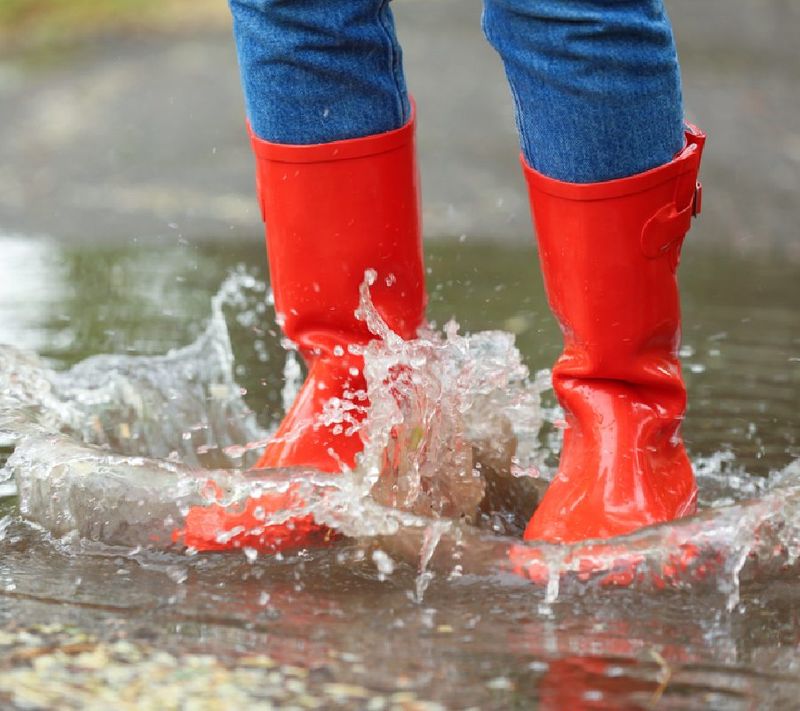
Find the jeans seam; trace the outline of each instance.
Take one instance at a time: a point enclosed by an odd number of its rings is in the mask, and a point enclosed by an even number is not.
[[[403,84],[399,78],[398,55],[395,45],[394,34],[387,22],[385,17],[390,0],[382,0],[377,8],[376,19],[384,34],[387,43],[389,66],[393,79],[396,92],[396,110],[399,124],[402,125],[406,122]]]
[[[533,158],[528,141],[527,133],[524,129],[524,125],[522,115],[522,107],[520,99],[505,62],[502,62],[504,71],[515,108],[515,121],[520,141],[520,146],[526,161],[533,167]],[[500,53],[497,45],[490,34],[489,27],[487,20],[487,11],[485,5],[481,17],[481,28],[486,39],[493,48]]]

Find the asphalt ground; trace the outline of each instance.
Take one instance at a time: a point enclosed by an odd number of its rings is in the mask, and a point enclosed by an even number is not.
[[[0,230],[72,241],[253,239],[261,230],[253,196],[252,165],[245,133],[234,47],[226,18],[201,30],[97,35],[75,47],[32,61],[22,54],[6,56],[0,65]],[[800,261],[797,227],[800,214],[800,64],[800,3],[788,0],[666,0],[676,32],[683,69],[687,115],[710,135],[704,167],[704,216],[692,239],[742,252],[775,252]],[[480,33],[480,0],[396,0],[394,6],[410,84],[418,103],[426,236],[516,241],[531,239],[511,102],[500,61]]]

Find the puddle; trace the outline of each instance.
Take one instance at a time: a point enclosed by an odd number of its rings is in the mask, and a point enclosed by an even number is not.
[[[686,426],[687,443],[698,473],[702,512],[692,519],[639,532],[606,547],[520,546],[519,532],[556,462],[559,428],[546,371],[559,345],[548,316],[531,252],[465,244],[438,246],[430,251],[431,316],[438,324],[415,343],[398,342],[365,310],[384,339],[368,347],[365,372],[369,383],[393,382],[403,397],[374,397],[364,458],[355,471],[339,477],[290,470],[268,478],[245,471],[280,416],[284,378],[297,364],[282,350],[261,275],[236,264],[262,264],[258,247],[145,250],[54,249],[19,237],[4,266],[4,339],[40,353],[0,347],[0,435],[6,460],[0,502],[0,618],[77,622],[102,640],[137,634],[166,650],[206,652],[235,665],[237,655],[250,652],[319,671],[325,683],[360,684],[378,694],[389,689],[456,706],[503,707],[535,698],[549,708],[609,705],[750,708],[754,700],[774,702],[797,694],[797,560],[800,553],[800,469],[797,452],[800,332],[786,298],[796,277],[789,266],[700,253],[684,257],[685,329],[683,356],[692,404]],[[233,506],[290,483],[303,491],[303,509],[349,536],[332,547],[270,557],[241,553],[194,556],[175,536],[190,506],[218,501]],[[404,455],[393,473],[400,494],[389,507],[380,505],[383,453],[390,431],[405,433]],[[607,573],[627,575],[625,588],[609,585],[608,575],[584,575],[586,558]]]

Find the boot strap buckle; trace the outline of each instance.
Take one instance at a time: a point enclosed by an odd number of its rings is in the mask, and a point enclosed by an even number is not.
[[[646,222],[643,228],[641,238],[641,247],[645,256],[651,259],[656,258],[666,253],[674,243],[682,241],[691,226],[691,219],[700,215],[702,204],[702,187],[699,181],[696,181],[692,198],[684,208],[678,210],[677,201],[671,202],[660,209]]]
[[[702,185],[700,181],[697,181],[695,185],[695,190],[693,199],[692,204],[692,217],[696,217],[700,215],[702,210]]]

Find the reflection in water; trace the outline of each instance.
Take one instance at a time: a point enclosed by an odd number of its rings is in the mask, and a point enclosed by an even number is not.
[[[2,258],[0,262],[0,343],[12,344],[20,348],[40,351],[48,347],[53,336],[40,322],[42,313],[47,311],[55,303],[59,303],[64,297],[64,285],[60,278],[59,270],[52,261],[52,246],[43,240],[32,240],[26,237],[0,234],[2,247]]]
[[[190,504],[207,501],[209,476],[222,485],[224,504],[235,504],[283,480],[257,480],[243,473],[278,413],[283,359],[276,333],[270,333],[263,283],[239,270],[215,296],[209,326],[194,338],[189,318],[177,334],[171,321],[202,308],[187,301],[170,313],[170,294],[183,289],[162,276],[181,269],[167,258],[159,279],[147,283],[145,265],[78,250],[59,267],[76,285],[68,297],[63,282],[54,277],[49,328],[81,333],[88,339],[76,348],[66,339],[35,346],[56,360],[76,362],[86,350],[130,350],[141,355],[92,357],[61,373],[11,347],[0,350],[0,434],[12,455],[5,472],[17,475],[24,514],[42,527],[36,530],[17,516],[10,500],[0,504],[0,614],[41,615],[53,601],[79,607],[82,624],[134,631],[140,627],[166,647],[189,644],[225,656],[248,650],[266,651],[282,662],[323,670],[319,682],[348,681],[379,689],[412,689],[445,702],[501,708],[536,697],[548,708],[638,708],[658,702],[686,707],[749,708],[755,700],[796,698],[796,658],[797,620],[792,615],[800,534],[800,477],[789,438],[796,432],[796,416],[784,404],[794,391],[766,362],[742,360],[732,339],[743,312],[709,305],[720,331],[688,330],[686,357],[701,395],[689,436],[706,456],[696,456],[704,513],[692,520],[635,534],[619,545],[641,557],[638,579],[624,589],[610,589],[579,574],[585,549],[539,548],[533,563],[578,574],[552,576],[550,586],[536,586],[510,573],[520,522],[529,514],[559,446],[544,377],[531,380],[507,332],[487,332],[464,338],[451,328],[413,343],[374,344],[367,356],[368,376],[378,383],[409,365],[418,377],[396,381],[404,397],[375,397],[370,445],[360,470],[335,480],[301,472],[285,473],[308,486],[306,502],[320,517],[355,537],[332,548],[277,558],[229,555],[188,556],[170,549],[172,531]],[[479,284],[473,292],[477,303],[490,302],[485,315],[465,309],[471,329],[502,322],[517,332],[527,358],[544,366],[535,325],[515,316],[539,309],[530,295],[498,304],[493,286]],[[393,510],[379,506],[383,448],[390,428],[407,432],[393,476]],[[96,295],[84,274],[93,268],[111,291],[104,318],[117,324],[113,345],[82,311]],[[704,554],[660,592],[648,572],[663,571],[665,556],[692,543]],[[786,363],[794,336],[776,311],[765,317],[774,349]],[[739,438],[730,420],[757,416],[762,401],[779,421],[772,430],[764,417]],[[124,320],[113,318],[129,288],[142,315],[129,332]],[[727,371],[745,368],[735,397],[712,387]],[[142,336],[149,327],[187,345],[159,357],[161,343]],[[214,259],[195,254],[195,266],[209,278],[221,269]],[[432,305],[435,317],[447,318],[453,292]],[[772,357],[765,338],[746,328],[744,338],[762,342],[761,359]],[[439,283],[447,285],[451,260],[441,259]],[[270,411],[260,426],[249,408]],[[121,260],[116,290],[107,276]],[[619,550],[594,550],[591,555],[618,557]],[[512,476],[536,471],[543,479]]]

